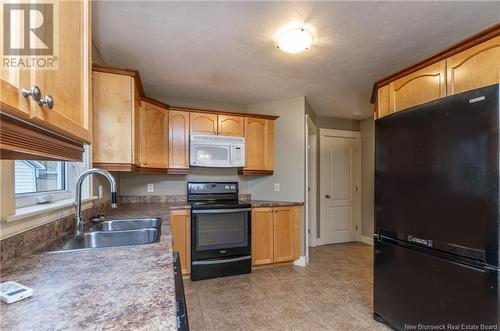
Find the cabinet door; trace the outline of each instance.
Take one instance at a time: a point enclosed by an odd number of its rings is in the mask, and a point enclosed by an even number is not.
[[[226,136],[237,136],[242,137],[243,135],[244,122],[244,118],[239,116],[218,115],[218,134]]]
[[[390,104],[390,113],[395,112],[434,100],[446,96],[446,82],[445,78],[446,72],[446,61],[444,60],[419,70],[401,78],[389,84]]]
[[[132,159],[132,154],[133,138],[132,133],[133,117],[133,97],[132,92],[134,88],[133,78],[129,76],[98,72],[93,72],[93,133],[92,152],[93,156],[92,161],[95,163],[106,163],[129,164],[134,163]]]
[[[58,26],[56,30],[58,47],[57,64],[57,70],[33,70],[32,75],[32,83],[40,88],[42,97],[49,95],[53,97],[54,106],[51,110],[45,105],[41,106],[33,102],[36,119],[43,121],[47,127],[83,142],[90,143],[91,138],[90,131],[90,104],[91,40],[90,1],[58,1],[54,11],[54,16],[57,16]]]
[[[274,241],[273,232],[273,216],[274,210],[271,208],[254,208],[252,211],[252,265],[261,265],[273,263],[273,239]]]
[[[380,87],[377,92],[377,118],[380,118],[390,114],[389,95],[389,85],[385,85],[385,86]]]
[[[204,113],[190,112],[190,129],[191,134],[216,135],[217,135],[217,114]]]
[[[245,170],[273,170],[274,162],[274,121],[266,119],[247,117],[245,119]]]
[[[299,207],[278,207],[274,209],[274,263],[292,261],[298,258],[300,247],[299,211]]]
[[[169,162],[168,169],[189,169],[189,113],[190,112],[170,109],[169,112],[169,153],[168,151]]]
[[[447,61],[447,91],[448,95],[459,93],[497,83],[500,83],[500,35],[487,41],[448,58]]]
[[[142,106],[141,95],[138,86],[132,78],[133,83],[132,86],[132,98],[133,102],[132,107],[132,144],[131,148],[132,154],[132,164],[139,166],[142,164],[142,142],[143,136],[150,133],[140,131],[142,130],[141,125],[142,121],[141,117],[142,113]]]
[[[172,210],[170,216],[171,220],[172,238],[172,250],[178,252],[180,258],[182,273],[183,275],[190,274],[191,268],[191,251],[190,214],[190,210]]]
[[[141,130],[142,134],[141,141],[142,145],[141,149],[142,161],[141,167],[154,168],[168,168],[168,162],[167,154],[168,150],[168,111],[165,109],[147,102],[143,102],[141,118],[142,124]]]

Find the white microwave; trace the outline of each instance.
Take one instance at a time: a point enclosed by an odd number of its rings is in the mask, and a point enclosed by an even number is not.
[[[245,139],[242,137],[207,135],[191,135],[190,140],[190,166],[207,167],[243,167],[245,163]]]

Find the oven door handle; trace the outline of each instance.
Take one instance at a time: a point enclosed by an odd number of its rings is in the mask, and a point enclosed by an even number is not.
[[[247,212],[251,211],[253,209],[249,208],[239,208],[237,209],[219,209],[199,210],[192,210],[192,214],[213,214],[228,213]]]
[[[251,255],[248,255],[240,257],[227,259],[225,259],[207,260],[199,261],[192,261],[192,265],[206,265],[221,264],[234,262],[246,260],[251,259]]]

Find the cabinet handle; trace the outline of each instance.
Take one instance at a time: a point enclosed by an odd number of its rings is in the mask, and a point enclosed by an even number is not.
[[[34,101],[38,103],[40,102],[41,98],[41,92],[38,86],[34,85],[31,89],[22,88],[21,90],[22,94],[25,98],[31,96]]]
[[[326,193],[325,198],[330,199],[331,197],[328,193],[327,195]]]
[[[144,160],[143,165],[147,165],[147,162],[145,161]]]
[[[43,98],[38,101],[40,102],[38,102],[40,106],[45,105],[48,109],[52,109],[54,106],[54,100],[52,96],[48,95]]]

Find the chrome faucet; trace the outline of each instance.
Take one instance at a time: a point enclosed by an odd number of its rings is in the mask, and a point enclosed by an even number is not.
[[[75,235],[79,235],[83,232],[83,228],[84,222],[81,213],[81,187],[84,180],[88,175],[93,174],[100,174],[107,178],[110,183],[111,187],[111,208],[117,208],[117,203],[116,182],[114,178],[108,171],[101,169],[96,168],[92,168],[85,171],[78,177],[76,181],[75,204],[75,217],[76,221],[75,226]]]

